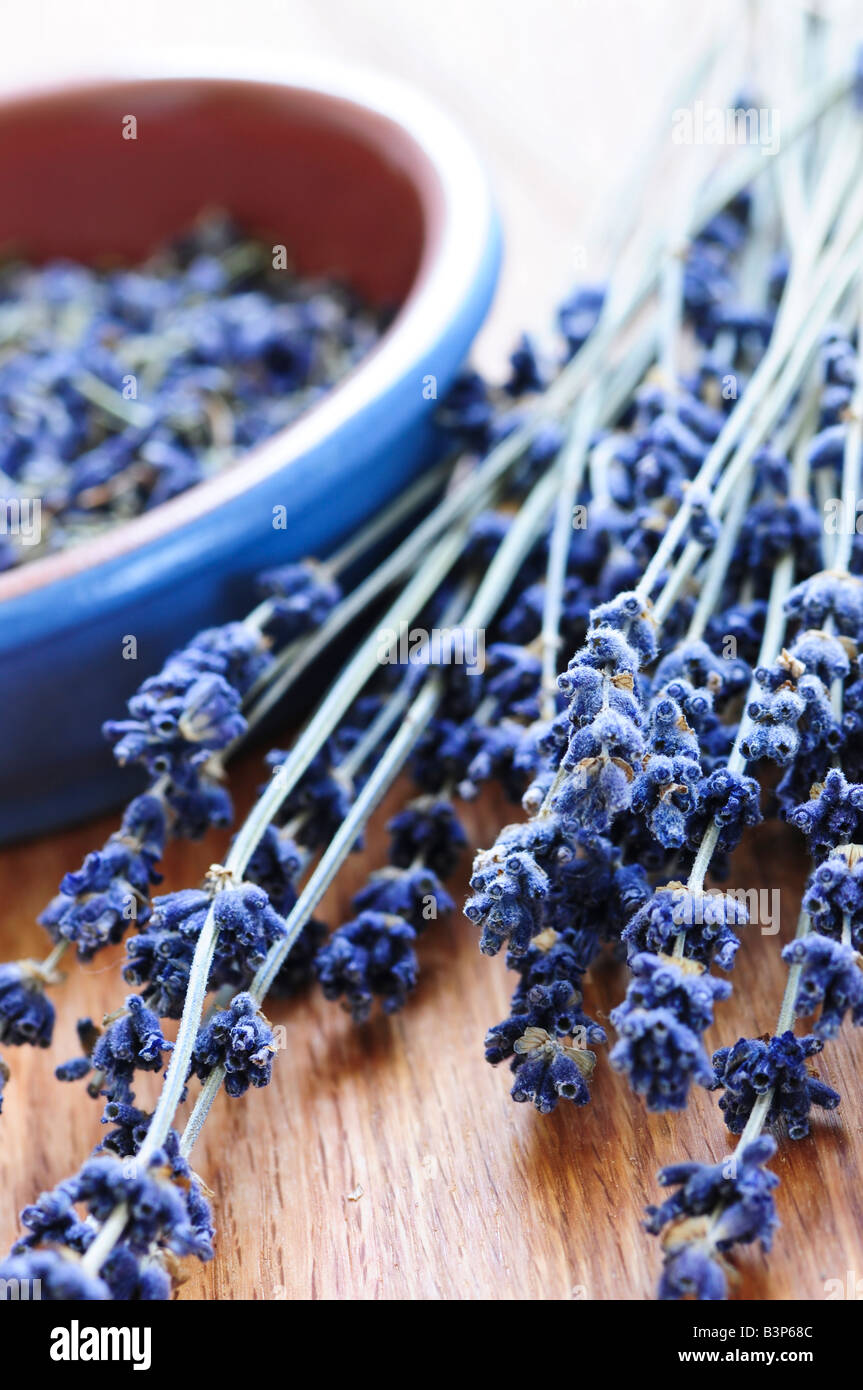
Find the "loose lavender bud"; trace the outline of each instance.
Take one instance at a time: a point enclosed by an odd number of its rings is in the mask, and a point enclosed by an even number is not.
[[[355,365],[376,342],[385,323],[338,285],[303,281],[285,268],[273,268],[271,247],[243,238],[227,217],[217,214],[134,270],[100,269],[57,262],[42,266],[6,265],[0,272],[0,299],[12,316],[0,378],[0,414],[7,442],[0,452],[0,467],[20,497],[42,497],[42,544],[4,543],[0,565],[13,564],[90,539],[107,528],[175,496],[235,461],[244,450],[284,427]]]

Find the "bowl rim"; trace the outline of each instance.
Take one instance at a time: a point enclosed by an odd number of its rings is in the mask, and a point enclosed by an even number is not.
[[[419,363],[433,349],[470,292],[486,256],[495,225],[495,212],[487,173],[462,132],[433,102],[398,80],[371,71],[308,60],[275,70],[271,62],[209,59],[199,64],[190,62],[147,64],[146,69],[85,73],[66,80],[53,75],[5,90],[0,98],[0,116],[25,106],[139,86],[230,85],[293,90],[350,108],[367,132],[388,126],[410,141],[419,158],[408,170],[420,200],[423,230],[420,264],[405,298],[376,346],[324,396],[289,425],[247,451],[237,463],[170,500],[83,543],[0,572],[0,603],[20,598],[131,555],[215,511],[289,467],[298,458],[316,448],[397,384],[409,364]]]

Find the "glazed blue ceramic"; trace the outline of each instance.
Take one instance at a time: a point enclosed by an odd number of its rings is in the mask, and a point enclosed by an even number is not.
[[[128,694],[197,629],[244,615],[253,604],[256,571],[310,554],[324,555],[380,509],[440,453],[432,412],[461,364],[490,304],[499,265],[499,231],[484,175],[469,148],[445,118],[398,85],[328,76],[279,82],[206,76],[87,83],[5,99],[0,108],[0,244],[14,241],[35,258],[139,257],[190,223],[203,206],[224,206],[250,229],[289,246],[300,271],[342,274],[370,299],[399,305],[390,328],[368,358],[318,405],[220,476],[89,544],[0,575],[0,705],[4,727],[0,763],[0,839],[10,840],[63,826],[119,804],[137,790],[136,774],[116,768],[100,733],[103,719],[124,716]],[[137,148],[124,148],[118,132],[127,113],[138,117]],[[124,659],[128,636],[136,637],[137,660]],[[274,528],[274,509],[285,507],[288,525]]]

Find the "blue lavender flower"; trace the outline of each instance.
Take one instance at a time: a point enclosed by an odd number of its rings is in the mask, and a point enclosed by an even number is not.
[[[827,467],[841,467],[847,436],[847,425],[837,424],[821,430],[812,438],[807,451],[809,465],[815,469]]]
[[[578,1106],[587,1103],[591,1099],[587,1083],[595,1064],[595,1055],[590,1051],[573,1046],[563,1039],[553,1037],[541,1028],[527,1027],[523,1035],[514,1042],[516,1076],[510,1093],[515,1102],[532,1102],[540,1113],[550,1113],[556,1106],[559,1099],[568,1099]]]
[[[202,838],[209,830],[227,828],[233,820],[233,805],[229,792],[219,781],[206,770],[206,763],[198,763],[193,760],[189,764],[174,768],[165,796],[171,810],[171,832],[174,837],[194,840]]]
[[[782,957],[789,965],[801,969],[794,1008],[798,1016],[810,1016],[820,1006],[822,1011],[812,1030],[818,1039],[829,1039],[836,1036],[846,1013],[850,1011],[854,1025],[863,1025],[863,976],[859,964],[859,957],[852,947],[813,932],[788,944],[782,951]]]
[[[732,639],[740,661],[751,666],[758,660],[766,608],[764,599],[754,599],[745,603],[732,603],[713,615],[708,623],[705,634],[706,643],[711,649],[720,648],[726,639]]]
[[[859,952],[863,943],[863,863],[849,847],[840,847],[814,868],[808,880],[802,903],[803,910],[808,913],[814,930],[835,940],[841,939],[846,923],[852,946]]]
[[[100,1276],[110,1290],[110,1298],[115,1301],[166,1301],[171,1298],[173,1288],[172,1279],[159,1254],[139,1258],[125,1246],[119,1245],[114,1248],[101,1268]]]
[[[584,1043],[597,1044],[606,1041],[605,1030],[585,1014],[583,1008],[583,997],[580,987],[580,975],[572,981],[560,978],[530,985],[520,984],[513,997],[510,1016],[489,1030],[485,1041],[486,1060],[493,1064],[512,1057],[515,1043],[528,1027],[538,1027],[558,1038],[576,1034]]]
[[[568,718],[571,728],[568,746],[561,765],[571,775],[557,781],[550,806],[582,834],[605,835],[615,818],[630,807],[636,770],[643,756],[642,712],[635,682],[639,667],[656,655],[655,625],[637,595],[625,593],[593,610],[591,624],[584,647],[575,656],[557,683],[568,699]]]
[[[130,985],[147,986],[144,995],[149,1006],[162,1018],[179,1018],[182,1014],[195,945],[193,941],[164,926],[160,918],[156,917],[147,930],[128,938],[125,944],[126,958],[122,971],[124,980]]]
[[[839,1094],[811,1073],[806,1066],[807,1059],[823,1050],[823,1041],[816,1036],[796,1037],[790,1030],[780,1035],[766,1039],[739,1039],[735,1046],[718,1049],[713,1056],[715,1078],[712,1089],[721,1088],[723,1092],[719,1103],[729,1130],[735,1134],[742,1133],[758,1098],[768,1092],[772,1093],[770,1105],[764,1120],[765,1125],[773,1125],[781,1118],[785,1120],[790,1138],[799,1140],[809,1134],[809,1112],[813,1105],[832,1110],[840,1103]]]
[[[189,833],[207,828],[209,823],[222,823],[230,805],[209,766],[210,755],[225,748],[246,731],[246,722],[241,712],[242,697],[273,659],[266,639],[256,630],[241,623],[233,623],[200,632],[186,647],[170,655],[159,674],[145,680],[127,704],[132,719],[107,722],[102,728],[119,764],[141,763],[151,778],[167,779],[163,797]]]
[[[789,653],[795,660],[803,665],[808,673],[816,675],[828,687],[835,680],[845,680],[850,673],[851,665],[847,649],[841,640],[824,631],[804,630],[791,645]]]
[[[75,943],[80,960],[89,961],[102,947],[120,940],[130,922],[146,923],[150,912],[150,885],[160,880],[155,866],[163,854],[166,829],[165,807],[160,798],[150,793],[134,798],[127,808],[119,831],[111,836],[102,850],[87,855],[80,870],[65,874],[58,894],[38,918],[56,941],[65,940]]]
[[[250,994],[244,993],[234,997],[228,1008],[219,1010],[199,1030],[192,1057],[191,1068],[193,1074],[204,1080],[215,1067],[223,1067],[225,1071],[225,1090],[230,1097],[240,1097],[251,1086],[262,1087],[270,1083],[274,1051],[274,1033]]]
[[[43,1277],[42,1297],[67,1298],[163,1299],[170,1296],[171,1282],[165,1263],[170,1256],[193,1255],[204,1261],[213,1257],[213,1231],[209,1205],[186,1160],[179,1153],[179,1137],[172,1130],[163,1148],[152,1154],[145,1165],[129,1161],[131,1149],[121,1155],[103,1150],[87,1161],[78,1173],[44,1194],[21,1213],[26,1232],[15,1244],[11,1258],[0,1267],[8,1277]],[[119,1207],[124,1208],[126,1221],[118,1241],[99,1269],[99,1278],[84,1279],[78,1259],[91,1247],[99,1226]],[[92,1220],[82,1220],[78,1208],[85,1207]]]
[[[467,844],[467,837],[450,800],[429,796],[415,798],[404,810],[391,819],[387,827],[391,837],[390,857],[393,864],[402,868],[410,868],[417,860],[443,879],[452,872],[461,851]]]
[[[646,665],[655,658],[657,651],[656,624],[650,613],[650,605],[641,600],[635,592],[620,593],[612,600],[598,606],[591,614],[591,628],[598,630],[609,628],[621,633],[627,645],[637,653],[640,665]],[[588,638],[588,646],[595,647],[595,656],[600,656],[600,649],[606,641],[605,635],[594,642],[592,633]]]
[[[564,781],[551,800],[553,809],[585,833],[592,828],[600,835],[606,834],[615,818],[631,806],[636,768],[643,755],[643,740],[636,724],[612,710],[605,710],[573,736],[562,764],[572,775]]]
[[[373,911],[401,918],[409,923],[419,936],[438,913],[452,911],[455,905],[437,875],[422,864],[407,868],[387,867],[372,874],[368,882],[353,898],[353,905],[359,912]]]
[[[139,1150],[147,1133],[152,1115],[129,1103],[111,1100],[106,1103],[101,1119],[102,1124],[116,1126],[109,1131],[95,1148],[94,1153],[105,1152],[124,1158],[134,1156]]]
[[[542,903],[550,893],[552,861],[565,852],[559,825],[553,816],[524,824],[506,826],[499,834],[496,844],[489,850],[479,852],[474,862],[470,885],[473,891],[464,908],[468,920],[482,926],[480,949],[486,954],[495,955],[506,941],[514,956],[527,950],[531,939],[543,928]]]
[[[601,939],[598,923],[587,926],[568,926],[557,930],[548,926],[532,940],[527,951],[519,955],[508,953],[506,960],[507,968],[517,973],[520,980],[519,991],[523,997],[532,987],[564,981],[574,989],[578,986],[598,951]]]
[[[649,751],[644,759],[641,770],[636,774],[631,791],[630,804],[633,812],[643,817],[650,832],[664,848],[678,848],[686,844],[688,824],[694,808],[701,779],[701,770],[698,760],[684,755],[669,757]]]
[[[43,970],[36,962],[21,961],[13,963],[0,964],[0,1041],[13,1046],[28,1045],[48,1047],[51,1043],[55,1018],[54,1006],[45,994],[45,987],[48,982]]]
[[[823,782],[812,787],[809,801],[788,812],[788,820],[805,834],[814,859],[821,859],[839,845],[857,843],[863,838],[863,785],[847,781],[839,769],[833,768],[828,771]]]
[[[490,726],[475,725],[475,736],[472,741],[471,756],[463,777],[458,781],[458,794],[463,799],[471,799],[476,795],[480,784],[494,780],[510,800],[517,803],[522,799],[527,775],[536,770],[536,748],[529,729],[525,729],[524,724],[514,719],[503,718],[500,722]]]
[[[87,1275],[74,1255],[55,1250],[34,1250],[18,1256],[11,1256],[0,1263],[0,1296],[7,1300],[15,1298],[20,1288],[39,1289],[39,1299],[46,1301],[98,1301],[110,1299],[111,1295],[107,1282],[100,1278]]]
[[[698,963],[642,952],[629,962],[634,977],[624,1002],[612,1011],[611,1019],[620,1036],[609,1057],[612,1067],[627,1074],[635,1091],[644,1096],[648,1109],[656,1111],[684,1109],[692,1080],[709,1087],[714,1076],[700,1036],[713,1023],[713,1003],[729,995],[730,985],[705,973]]]
[[[581,985],[583,966],[570,945],[550,930],[532,947],[530,964],[518,957],[521,980],[512,1000],[510,1016],[489,1030],[485,1042],[485,1059],[493,1065],[509,1059],[515,1078],[511,1093],[515,1101],[531,1100],[541,1113],[549,1113],[563,1097],[581,1105],[590,1101],[588,1082],[596,1060],[588,1045],[605,1042],[605,1031],[584,1013]]]
[[[818,676],[809,672],[791,651],[783,653],[773,668],[758,668],[755,674],[761,690],[746,706],[752,728],[741,741],[741,752],[751,761],[766,757],[785,767],[799,755],[806,755],[824,741],[830,746],[836,738],[829,690]]]
[[[297,896],[296,881],[305,866],[308,856],[285,829],[270,824],[266,828],[247,865],[244,876],[247,881],[257,884],[267,895],[273,907],[281,916],[286,917],[296,902]]]
[[[459,373],[449,389],[437,412],[437,421],[447,432],[453,434],[466,448],[483,455],[491,445],[495,420],[494,409],[486,383],[478,373],[471,369],[464,369]]]
[[[820,542],[823,532],[823,518],[808,500],[795,498],[779,499],[773,497],[755,503],[748,509],[741,533],[738,549],[738,560],[742,568],[752,573],[769,572],[782,555],[791,552],[801,572],[810,571],[818,566],[820,559]]]
[[[10,1069],[4,1059],[0,1055],[0,1113],[2,1113],[3,1095],[6,1084],[10,1077]]]
[[[291,998],[305,990],[316,979],[315,960],[329,934],[328,926],[318,919],[310,918],[298,935],[280,968],[271,988],[271,993],[280,998]]]
[[[264,631],[281,646],[294,641],[322,625],[342,597],[341,589],[324,564],[312,559],[270,569],[258,575],[258,588],[270,601],[270,613],[264,625]]]
[[[344,1004],[357,1024],[368,1020],[375,997],[380,998],[384,1013],[394,1013],[405,1005],[408,993],[415,987],[418,974],[418,964],[413,946],[416,936],[415,928],[400,918],[376,911],[362,911],[357,918],[338,928],[317,955],[315,965],[317,975],[325,996],[329,1000],[344,998]]]
[[[730,1268],[724,1256],[734,1245],[759,1242],[763,1250],[769,1251],[777,1222],[773,1192],[780,1179],[763,1166],[775,1152],[775,1142],[764,1134],[748,1144],[742,1152],[734,1154],[715,1165],[686,1162],[661,1169],[658,1180],[663,1187],[675,1186],[678,1190],[660,1206],[648,1206],[646,1227],[649,1232],[662,1235],[664,1264],[658,1297],[664,1301],[690,1297],[700,1301],[725,1298]]]
[[[492,698],[494,702],[492,718],[496,720],[507,714],[532,718],[541,676],[541,660],[521,644],[496,642],[486,649],[485,680],[483,699]]]
[[[157,1245],[179,1256],[192,1255],[205,1261],[213,1257],[212,1232],[208,1206],[186,1163],[164,1150],[158,1150],[151,1156],[145,1169],[108,1154],[101,1154],[87,1161],[67,1187],[75,1201],[82,1204],[97,1221],[104,1222],[120,1204],[127,1207],[127,1220],[122,1236],[123,1244],[136,1255],[147,1255],[153,1245]]]
[[[93,1070],[96,1074],[93,1093],[101,1093],[113,1101],[130,1104],[133,1098],[131,1086],[136,1071],[161,1071],[164,1054],[172,1050],[173,1044],[164,1039],[157,1015],[147,1008],[142,998],[133,994],[127,997],[124,1007],[100,1035],[96,1036],[86,1057],[77,1059],[58,1068],[56,1074],[60,1080],[76,1080]],[[90,1020],[83,1020],[79,1028],[79,1036],[92,1037]]]
[[[515,396],[542,391],[546,384],[546,374],[541,368],[536,347],[530,335],[523,333],[515,349],[510,356],[511,374],[504,388],[508,394]]]
[[[687,842],[691,848],[697,848],[710,827],[715,825],[719,830],[718,847],[729,851],[738,845],[745,829],[761,821],[760,786],[754,778],[732,772],[726,767],[715,768],[699,781],[694,798],[694,805],[688,816],[686,826]]]
[[[858,576],[827,571],[813,575],[799,583],[790,593],[785,604],[787,615],[799,621],[803,629],[824,629],[832,619],[838,632],[857,642],[863,637],[863,580]]]
[[[415,782],[424,791],[437,794],[448,786],[463,785],[476,750],[482,748],[487,734],[471,719],[456,719],[440,715],[432,720],[417,744],[411,762],[411,773]]]
[[[20,1215],[21,1224],[26,1228],[26,1234],[19,1238],[13,1246],[12,1255],[18,1255],[44,1244],[60,1246],[80,1254],[86,1250],[94,1235],[94,1228],[79,1215],[76,1205],[76,1189],[73,1181],[66,1181],[50,1191],[42,1193],[36,1202],[24,1208]]]
[[[707,967],[714,961],[724,970],[731,970],[739,945],[737,930],[748,922],[747,906],[736,894],[705,892],[692,893],[681,882],[673,881],[654,891],[653,895],[629,921],[622,934],[632,957],[646,952],[656,956],[669,954],[677,937],[683,934],[685,957]]]
[[[209,979],[209,988],[230,985],[243,989],[265,958],[271,945],[285,934],[285,922],[271,906],[265,891],[253,883],[246,883],[214,894],[212,887],[204,890],[187,889],[153,899],[153,912],[146,931],[127,939],[124,978],[135,985],[146,985],[145,999],[160,1017],[178,1018],[182,1011],[195,944],[212,906],[218,937]]]
[[[354,786],[340,769],[335,748],[326,745],[313,759],[306,773],[284,799],[280,811],[280,817],[293,825],[297,843],[307,849],[319,849],[328,844],[347,814],[354,799]],[[288,753],[274,748],[265,759],[275,775],[288,758]]]
[[[594,329],[598,320],[605,298],[606,290],[604,285],[585,285],[577,288],[559,305],[557,312],[558,327],[566,342],[566,356],[568,360],[578,352]]]

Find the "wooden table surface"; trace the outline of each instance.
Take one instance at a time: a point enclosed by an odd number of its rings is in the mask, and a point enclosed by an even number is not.
[[[458,913],[434,925],[420,943],[421,985],[403,1014],[355,1029],[345,1014],[316,995],[270,1009],[271,1021],[286,1024],[287,1048],[276,1057],[272,1086],[235,1102],[220,1096],[195,1156],[195,1166],[216,1194],[217,1259],[192,1271],[180,1298],[467,1298],[642,1299],[651,1297],[660,1264],[658,1243],[639,1228],[642,1205],[656,1198],[655,1170],[670,1160],[720,1158],[730,1147],[713,1094],[698,1091],[684,1116],[649,1116],[601,1054],[588,1108],[563,1105],[549,1118],[509,1101],[509,1071],[487,1067],[481,1046],[486,1028],[504,1015],[514,976],[479,954],[475,930]],[[713,5],[542,0],[526,8],[515,0],[439,0],[432,6],[384,0],[247,2],[248,44],[357,60],[415,81],[457,116],[489,160],[507,232],[508,258],[498,303],[478,346],[480,361],[494,365],[520,325],[542,327],[559,292],[571,281],[596,203],[645,118],[660,105],[663,78],[694,46]],[[778,1157],[780,1229],[769,1261],[751,1251],[739,1257],[741,1297],[823,1299],[825,1280],[863,1277],[860,1141],[863,1113],[856,1073],[863,1064],[863,1040],[847,1029],[819,1060],[819,1072],[844,1096],[840,1111],[816,1118],[810,1140],[783,1143]],[[99,1107],[76,1088],[53,1081],[52,1065],[75,1052],[74,1020],[116,1007],[124,992],[117,952],[73,973],[61,993],[56,1045],[49,1053],[6,1049],[14,1069],[0,1121],[0,1251],[14,1238],[18,1208],[74,1169],[99,1137]],[[744,935],[732,998],[718,1008],[708,1047],[772,1030],[785,978],[779,950],[792,933],[806,866],[802,840],[769,824],[754,832],[736,860],[734,885],[781,888],[781,936]],[[63,874],[115,827],[110,819],[0,854],[3,957],[41,954],[45,937],[33,921]],[[16,17],[18,44],[40,42],[73,65],[88,39],[53,0]],[[350,895],[385,857],[383,822],[399,801],[397,791],[377,817],[365,852],[352,860],[321,912],[332,925],[346,919]],[[225,836],[213,835],[203,845],[170,847],[165,888],[193,885],[225,849]],[[188,11],[159,1],[136,18],[136,39],[146,45],[169,15],[179,49],[193,55],[198,38]],[[588,1008],[602,1020],[623,995],[624,972],[610,963],[589,979]],[[473,844],[486,845],[511,811],[487,798],[465,815]],[[209,42],[232,43],[237,9],[220,2],[208,8]],[[246,807],[263,773],[254,755],[237,767],[239,807]],[[458,903],[464,898],[468,862],[449,885]],[[587,246],[587,274],[602,248]]]

